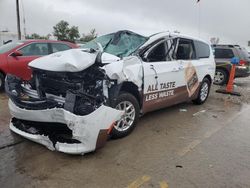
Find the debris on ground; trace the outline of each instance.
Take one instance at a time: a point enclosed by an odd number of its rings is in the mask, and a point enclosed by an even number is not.
[[[179,112],[187,112],[187,109],[180,109]]]
[[[201,110],[201,111],[194,113],[193,116],[196,116],[206,112],[206,110]]]

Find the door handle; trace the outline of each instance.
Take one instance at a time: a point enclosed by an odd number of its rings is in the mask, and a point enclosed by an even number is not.
[[[179,70],[183,70],[185,68],[181,65],[179,68]]]

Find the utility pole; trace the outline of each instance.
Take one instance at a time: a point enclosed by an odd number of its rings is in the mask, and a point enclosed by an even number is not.
[[[17,27],[18,35],[18,39],[21,40],[21,35],[20,20],[19,5],[19,0],[16,0],[16,6],[17,20]]]

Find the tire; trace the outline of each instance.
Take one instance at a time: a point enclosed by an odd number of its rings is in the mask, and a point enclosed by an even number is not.
[[[126,106],[126,107],[131,106],[125,114],[125,115],[128,115],[123,117],[122,118],[120,121],[117,121],[114,127],[111,132],[111,138],[116,139],[124,137],[130,134],[134,129],[139,118],[139,114],[140,110],[139,104],[137,100],[132,94],[128,93],[121,93],[117,98],[117,99],[115,102],[112,106],[114,108],[121,110]]]
[[[228,83],[229,75],[227,71],[222,69],[216,69],[214,81],[214,84],[219,85],[223,85]]]
[[[4,89],[5,76],[1,73],[0,74],[0,91],[3,91]]]
[[[193,101],[194,104],[200,105],[206,102],[207,99],[209,95],[211,84],[211,83],[208,78],[204,78],[202,82],[199,90],[198,97],[194,100]]]

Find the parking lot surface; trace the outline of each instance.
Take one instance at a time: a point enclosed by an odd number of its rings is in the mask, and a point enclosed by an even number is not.
[[[132,134],[125,138],[117,140],[110,140],[104,148],[83,156],[73,156],[51,151],[42,146],[22,138],[10,132],[8,126],[10,118],[7,105],[8,99],[4,93],[0,93],[0,187],[91,187],[112,187],[116,188],[123,187],[159,187],[163,188],[170,187],[178,188],[209,187],[250,187],[250,123],[250,78],[236,79],[236,90],[242,93],[242,97],[235,97],[216,93],[217,86],[213,86],[210,97],[204,105],[196,106],[189,102],[155,112],[147,114],[141,118],[136,128]]]

